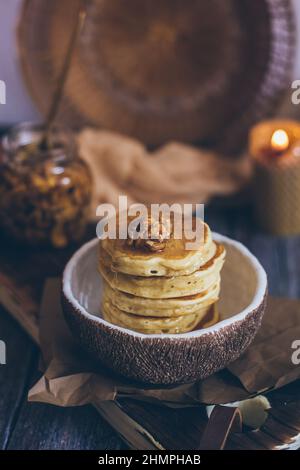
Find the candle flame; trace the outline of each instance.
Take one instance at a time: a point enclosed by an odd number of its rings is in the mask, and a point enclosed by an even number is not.
[[[271,138],[271,144],[272,148],[276,151],[281,152],[285,151],[289,146],[289,138],[287,132],[282,129],[277,129],[273,134]]]

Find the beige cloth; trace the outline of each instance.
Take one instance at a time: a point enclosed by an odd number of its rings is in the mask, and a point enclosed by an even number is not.
[[[102,130],[84,129],[79,136],[79,153],[91,168],[95,183],[93,209],[100,203],[107,202],[117,205],[119,195],[125,195],[129,196],[129,202],[158,203],[166,202],[171,203],[206,203],[212,196],[230,194],[242,188],[249,180],[252,171],[249,159],[245,157],[238,160],[230,160],[211,152],[206,151],[187,145],[175,142],[171,142],[152,152],[148,152],[144,145],[137,140],[111,132]]]

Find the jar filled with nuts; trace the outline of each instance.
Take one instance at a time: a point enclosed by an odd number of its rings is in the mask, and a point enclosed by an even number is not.
[[[90,172],[84,161],[79,158],[75,138],[71,132],[58,128],[54,128],[45,135],[43,128],[30,124],[23,124],[13,128],[8,134],[3,137],[0,153],[0,224],[7,234],[20,241],[32,244],[49,244],[61,248],[73,241],[77,241],[84,235],[89,215],[92,185]]]

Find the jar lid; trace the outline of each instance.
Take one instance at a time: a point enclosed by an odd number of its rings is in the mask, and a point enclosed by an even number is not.
[[[45,128],[40,124],[25,122],[12,127],[2,138],[1,143],[3,151],[2,162],[11,165],[31,165],[36,162],[40,163],[43,161],[50,159],[58,161],[63,161],[72,160],[78,156],[77,151],[77,143],[71,130],[64,127],[56,126],[52,126],[47,135],[47,140],[42,145],[42,141],[45,136]]]

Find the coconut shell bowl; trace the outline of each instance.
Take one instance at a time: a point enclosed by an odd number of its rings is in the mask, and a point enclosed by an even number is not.
[[[97,269],[97,253],[99,240],[95,239],[86,244],[75,253],[66,266],[63,276],[63,285],[62,300],[65,317],[72,332],[80,345],[92,355],[99,364],[104,365],[122,376],[145,383],[170,385],[190,382],[203,379],[224,368],[242,354],[253,340],[260,326],[265,309],[267,294],[267,278],[264,269],[255,257],[241,244],[224,236],[214,233],[213,239],[226,247],[226,260],[222,271],[221,290],[219,303],[220,321],[211,327],[182,334],[143,334],[111,324],[102,318],[100,309],[102,286],[102,281]]]

